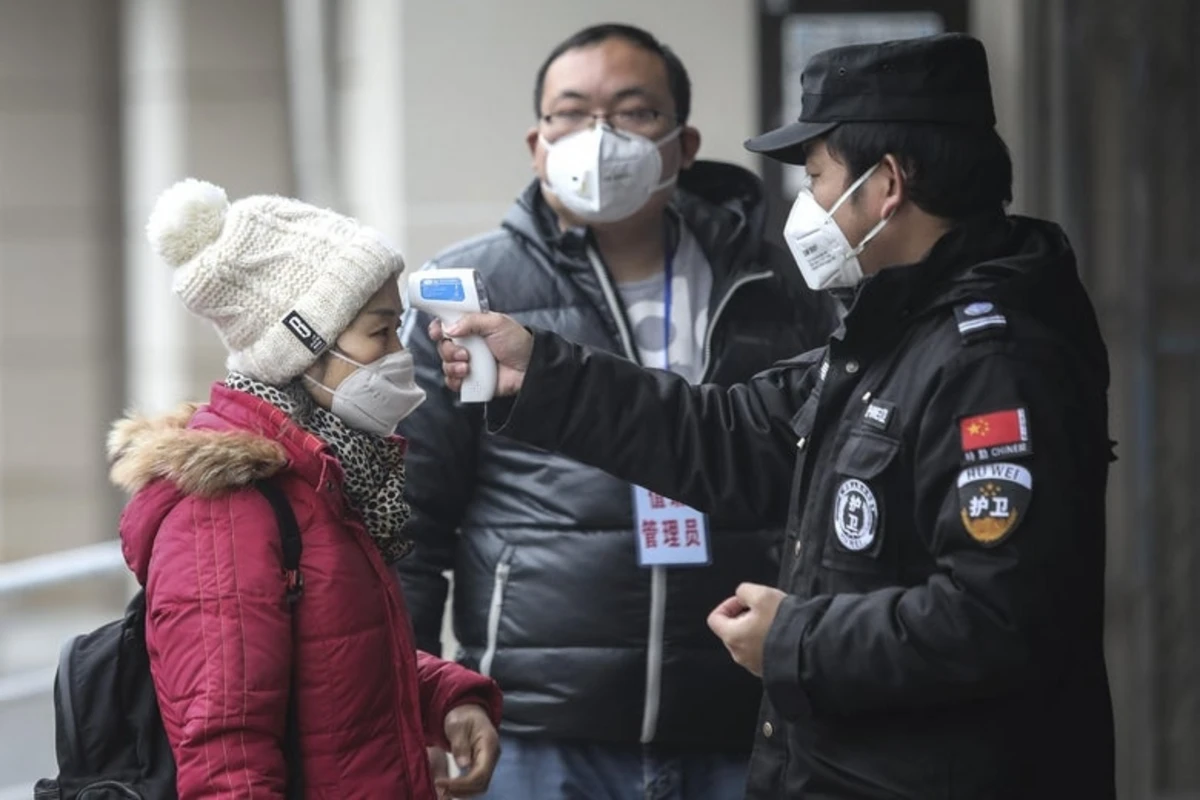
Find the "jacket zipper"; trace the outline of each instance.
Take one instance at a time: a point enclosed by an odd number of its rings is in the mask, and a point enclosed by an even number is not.
[[[661,675],[663,651],[663,629],[665,624],[666,584],[666,572],[664,567],[656,566],[651,568],[651,596],[647,650],[645,694],[641,740],[644,744],[651,742],[655,736],[661,699]],[[633,341],[627,326],[625,316],[600,255],[594,248],[588,247],[588,256],[617,325],[619,334],[627,357],[640,364],[640,358],[633,346]]]
[[[633,339],[628,327],[622,305],[619,301],[602,259],[595,247],[590,246],[586,249],[589,261],[596,275],[607,303],[616,323],[625,356],[636,363],[641,364],[640,357],[633,344]]]
[[[704,353],[701,374],[704,380],[708,378],[708,371],[710,366],[713,335],[722,314],[737,291],[742,287],[750,283],[771,278],[773,274],[770,270],[743,276],[735,281],[726,292],[717,306],[709,322],[705,338]]]
[[[492,595],[490,602],[487,620],[487,638],[485,650],[481,658],[479,673],[490,678],[493,662],[495,657],[504,596],[505,591],[511,567],[512,549],[510,548],[503,553],[495,568]]]
[[[664,634],[667,591],[667,573],[664,566],[653,567],[651,579],[651,597],[647,654],[647,674],[641,743],[650,744],[655,738],[661,702],[661,679],[664,644]],[[709,322],[705,337],[704,358],[701,373],[702,379],[707,379],[710,362],[713,334],[722,314],[733,296],[741,287],[756,281],[769,279],[773,274],[770,270],[743,276],[735,281],[723,295]]]
[[[666,601],[666,567],[656,566],[651,569],[651,597],[648,634],[645,694],[641,743],[651,743],[655,737],[661,702],[661,677],[663,656]],[[594,248],[588,247],[588,257],[616,323],[626,356],[636,363],[640,362],[620,304],[601,258]],[[769,279],[773,274],[770,270],[741,277],[732,284],[723,296],[710,320],[706,334],[702,375],[707,376],[711,353],[713,332],[723,312],[738,289],[751,282]],[[489,618],[489,644],[491,641],[491,627]],[[490,644],[488,653],[493,652]]]
[[[647,655],[646,683],[641,742],[645,744],[652,743],[655,737],[661,701],[661,677],[663,656],[666,601],[666,583],[667,575],[665,567],[656,566],[652,568],[651,583],[651,597]]]

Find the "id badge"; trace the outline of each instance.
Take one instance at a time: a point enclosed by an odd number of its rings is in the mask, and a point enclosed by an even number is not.
[[[704,514],[688,506],[638,486],[633,486],[638,562],[641,567],[674,566],[705,566],[711,564],[707,520]]]

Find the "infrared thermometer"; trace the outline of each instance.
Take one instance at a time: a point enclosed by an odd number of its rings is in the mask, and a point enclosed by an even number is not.
[[[451,326],[466,313],[489,311],[486,291],[482,280],[474,268],[421,270],[410,278],[408,290],[410,306],[423,311],[440,320],[444,326]],[[495,393],[498,367],[482,336],[451,338],[454,343],[466,349],[470,353],[469,372],[461,385],[460,399],[463,403],[478,403],[491,401]]]

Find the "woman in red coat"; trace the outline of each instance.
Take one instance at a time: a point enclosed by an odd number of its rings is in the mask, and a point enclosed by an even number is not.
[[[408,552],[402,438],[391,435],[396,423],[424,399],[396,331],[402,309],[397,280],[403,262],[376,233],[347,218],[288,199],[258,195],[229,204],[222,189],[190,179],[163,193],[147,228],[152,245],[175,270],[174,290],[191,312],[212,321],[229,351],[227,379],[213,388],[210,401],[158,419],[130,418],[116,425],[110,441],[114,481],[134,494],[121,520],[125,559],[147,591],[146,634],[154,683],[176,763],[180,798],[279,798],[290,796],[285,736],[290,698],[294,696],[304,797],[431,800],[447,793],[466,797],[484,791],[498,755],[499,692],[492,680],[415,650],[406,609],[391,567]],[[253,482],[270,479],[286,494],[301,529],[303,596],[290,611],[276,516]],[[454,781],[433,780],[427,747],[451,749],[465,774]]]

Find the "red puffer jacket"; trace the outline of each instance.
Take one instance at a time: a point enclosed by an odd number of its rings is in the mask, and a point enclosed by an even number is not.
[[[500,697],[495,683],[452,663],[415,651],[408,617],[398,585],[343,494],[341,465],[320,440],[302,429],[280,410],[251,396],[216,385],[209,404],[155,420],[132,418],[117,424],[110,439],[114,481],[135,494],[122,516],[121,534],[126,561],[148,593],[147,641],[153,678],[178,771],[180,798],[283,798],[286,772],[282,748],[292,670],[295,665],[300,742],[307,798],[435,798],[425,746],[446,745],[442,728],[446,712],[463,703],[479,703],[499,723]],[[287,493],[302,532],[305,591],[296,609],[296,638],[286,603],[281,547],[274,515],[267,501],[248,484],[269,476]]]

